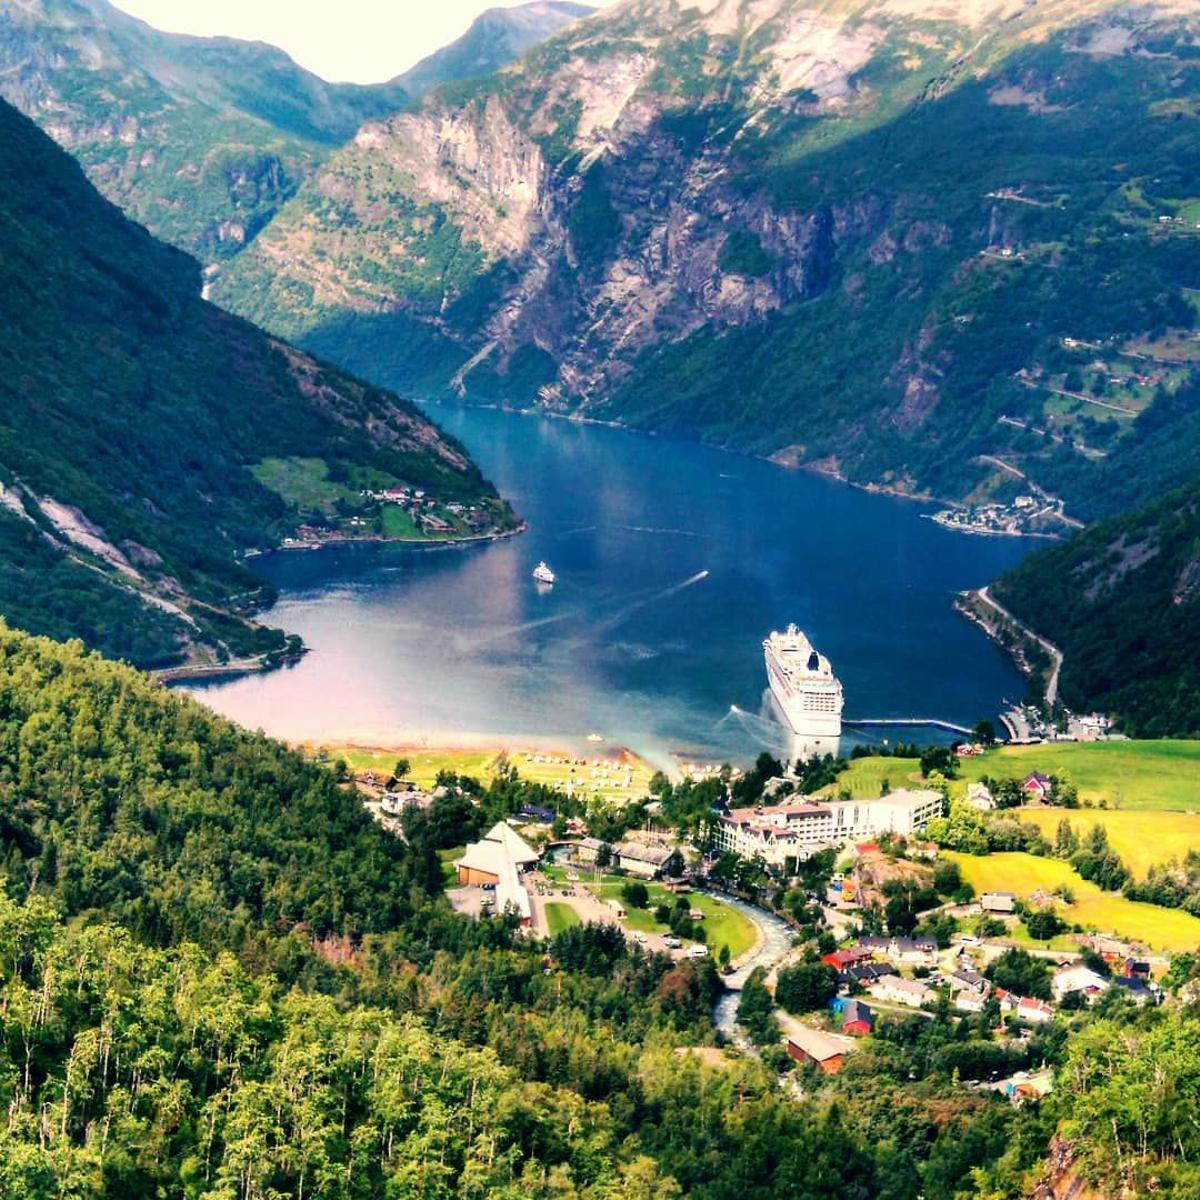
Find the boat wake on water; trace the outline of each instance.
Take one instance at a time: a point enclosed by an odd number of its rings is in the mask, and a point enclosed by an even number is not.
[[[676,584],[654,591],[651,595],[628,604],[593,627],[593,635],[607,633],[641,609],[677,594],[708,577],[710,572],[705,569]]]

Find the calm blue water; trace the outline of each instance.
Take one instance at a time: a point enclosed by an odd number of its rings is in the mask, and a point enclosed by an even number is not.
[[[662,760],[668,752],[744,759],[765,746],[789,750],[767,704],[760,641],[772,629],[795,620],[830,658],[846,689],[846,717],[933,716],[970,724],[1023,692],[1023,683],[1000,653],[950,607],[954,591],[983,583],[1030,551],[1030,541],[954,535],[922,517],[922,507],[689,443],[488,410],[436,405],[433,416],[463,442],[531,526],[525,536],[475,547],[431,550],[376,547],[274,555],[259,562],[282,595],[269,620],[302,635],[313,651],[295,668],[194,690],[211,706],[246,724],[292,740],[349,738],[397,744],[431,733],[491,733],[575,742],[593,732]],[[554,589],[539,593],[529,573],[543,557],[559,575]]]

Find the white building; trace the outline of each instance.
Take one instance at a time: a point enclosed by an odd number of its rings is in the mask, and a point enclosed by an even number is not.
[[[905,979],[895,975],[888,975],[872,983],[867,990],[877,1000],[901,1004],[918,1009],[933,999],[933,991],[919,981]]]
[[[1051,989],[1056,1001],[1061,1002],[1066,995],[1078,992],[1084,993],[1089,1003],[1093,1001],[1110,986],[1109,980],[1084,965],[1073,965],[1056,972],[1051,981]]]
[[[980,811],[989,811],[994,808],[994,798],[989,788],[981,782],[976,782],[969,785],[967,794],[968,802],[972,807]]]
[[[531,899],[521,879],[521,872],[536,863],[540,855],[504,821],[497,823],[481,840],[466,847],[462,856],[455,862],[459,885],[495,888],[496,912],[515,911],[522,925],[528,925],[532,919]]]
[[[783,866],[787,858],[804,859],[827,847],[839,848],[861,839],[889,833],[909,837],[923,828],[929,820],[943,813],[943,797],[938,791],[904,789],[870,800],[831,800],[802,798],[794,802],[755,808],[734,809],[719,819],[714,838],[718,850],[733,852],[745,858],[760,857],[771,866]]]

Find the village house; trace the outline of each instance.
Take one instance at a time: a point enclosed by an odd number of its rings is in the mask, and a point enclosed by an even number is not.
[[[981,782],[976,782],[968,785],[967,797],[968,803],[974,808],[980,811],[991,811],[994,807],[994,798],[989,788]]]
[[[856,1037],[869,1035],[873,1028],[873,1015],[871,1009],[865,1002],[855,999],[847,999],[842,1008],[842,1033]]]
[[[1039,772],[1031,772],[1023,781],[1021,786],[1027,800],[1035,800],[1043,803],[1047,802],[1053,789],[1053,781],[1047,776]]]
[[[581,862],[588,863],[595,863],[606,845],[602,840],[588,835],[575,844],[574,854],[576,859]]]
[[[954,1006],[957,1011],[969,1014],[976,1014],[982,1012],[987,1002],[987,997],[979,993],[964,989],[959,991],[955,997]]]
[[[933,999],[932,990],[918,981],[905,979],[893,974],[874,981],[867,990],[872,996],[881,1001],[901,1004],[918,1009]]]
[[[888,954],[891,961],[907,965],[924,966],[934,966],[937,962],[938,947],[935,939],[918,938],[914,939],[898,937],[892,939]]]
[[[401,790],[387,791],[383,793],[380,799],[380,807],[383,812],[393,815],[399,814],[409,809],[424,809],[432,803],[433,796],[417,788],[410,787]]]
[[[1034,1024],[1048,1023],[1054,1017],[1054,1010],[1045,1002],[1040,999],[1029,997],[1022,997],[1017,1002],[1014,1013],[1018,1020]]]
[[[863,963],[843,969],[839,973],[839,984],[846,987],[857,985],[866,989],[873,982],[894,974],[894,969],[890,963],[875,963]]]
[[[821,961],[839,971],[863,961],[873,958],[873,950],[860,946],[856,946],[835,951],[822,957]]]
[[[669,848],[628,842],[618,844],[615,848],[617,864],[622,870],[646,879],[652,879],[660,875],[674,852]]]
[[[850,1038],[829,1034],[796,1022],[787,1038],[786,1052],[796,1062],[816,1064],[825,1074],[838,1074],[843,1067],[846,1055],[853,1049],[853,1043]]]
[[[1082,992],[1090,1005],[1109,987],[1110,983],[1108,979],[1082,964],[1075,964],[1061,969],[1051,978],[1051,990],[1056,1001],[1060,1003],[1066,995]]]
[[[1138,977],[1117,976],[1110,981],[1112,986],[1121,990],[1140,1006],[1158,1001],[1158,994],[1154,988],[1144,980]]]
[[[954,992],[966,991],[981,997],[986,996],[990,986],[989,981],[984,977],[968,967],[959,967],[951,975],[949,979],[950,988]]]

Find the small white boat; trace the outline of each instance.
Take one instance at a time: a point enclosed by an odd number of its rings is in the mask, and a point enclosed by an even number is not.
[[[544,561],[540,561],[531,574],[533,579],[539,583],[548,584],[554,584],[556,580],[555,574]]]

